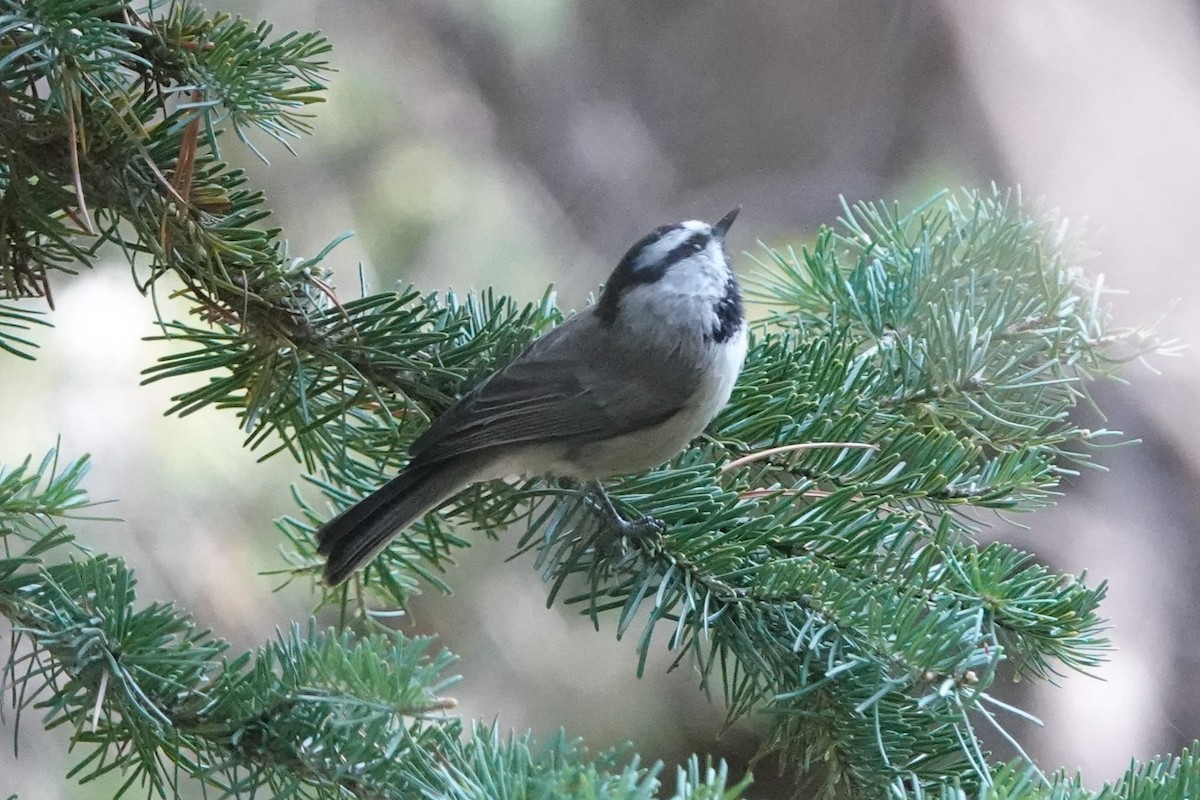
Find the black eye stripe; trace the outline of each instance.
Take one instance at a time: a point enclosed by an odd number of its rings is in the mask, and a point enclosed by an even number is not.
[[[671,266],[702,251],[712,239],[711,233],[694,231],[683,241],[674,247],[663,256],[650,263],[634,267],[650,247],[671,233],[684,229],[681,224],[660,227],[648,234],[632,246],[615,269],[605,287],[595,312],[603,320],[610,323],[616,318],[619,298],[629,288],[636,285],[653,283],[659,280]]]
[[[661,262],[664,269],[702,250],[707,244],[710,237],[703,233],[692,233],[685,241],[673,248]]]

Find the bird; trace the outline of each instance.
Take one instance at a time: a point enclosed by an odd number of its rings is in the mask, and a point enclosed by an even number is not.
[[[643,472],[667,462],[697,437],[728,402],[748,351],[748,336],[742,294],[725,247],[726,234],[740,211],[738,206],[715,223],[688,220],[655,228],[630,247],[604,284],[598,301],[533,341],[520,354],[481,381],[431,423],[410,446],[408,465],[381,487],[324,524],[317,532],[318,554],[325,557],[324,580],[337,587],[380,552],[396,534],[445,501],[474,483],[520,475],[565,478],[587,486],[598,511],[608,515],[619,535],[636,535],[661,525],[649,518],[626,520],[617,513],[599,480]]]

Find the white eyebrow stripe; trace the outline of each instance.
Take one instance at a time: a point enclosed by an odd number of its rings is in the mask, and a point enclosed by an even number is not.
[[[683,223],[679,228],[669,232],[656,241],[646,247],[639,253],[632,266],[635,271],[646,268],[663,260],[670,252],[693,236],[697,231],[689,226],[689,223]]]

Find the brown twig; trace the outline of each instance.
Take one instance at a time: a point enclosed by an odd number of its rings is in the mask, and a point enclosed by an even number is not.
[[[89,214],[84,196],[80,169],[79,152],[79,133],[75,113],[77,93],[72,90],[66,93],[66,119],[68,131],[70,160],[72,172],[73,183],[77,205],[82,218],[82,228],[89,235],[94,235],[95,231]]]
[[[186,208],[189,204],[193,180],[201,114],[197,113],[184,130],[175,169],[169,183],[170,189],[183,207],[180,211],[186,213]],[[173,244],[168,214],[164,214],[160,234],[160,241],[164,255],[168,259]],[[191,94],[192,99],[198,101],[200,97],[198,91]]]
[[[723,474],[749,463],[782,453],[800,451],[810,449],[827,448],[838,449],[842,448],[853,449],[880,450],[879,446],[867,443],[847,442],[807,442],[780,446],[766,449],[752,453],[734,460],[724,465],[719,471]]]

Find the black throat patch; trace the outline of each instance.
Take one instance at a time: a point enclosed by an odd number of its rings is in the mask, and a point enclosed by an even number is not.
[[[730,339],[743,324],[744,314],[742,297],[739,286],[731,275],[726,283],[724,295],[713,307],[716,320],[707,338],[716,343],[723,343]]]

